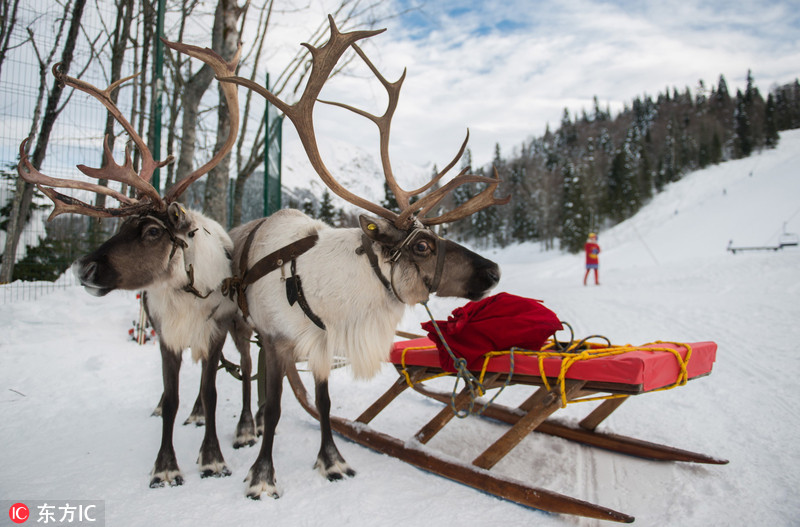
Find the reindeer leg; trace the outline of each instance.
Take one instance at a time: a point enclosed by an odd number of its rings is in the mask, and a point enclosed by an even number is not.
[[[178,387],[181,362],[181,354],[170,349],[161,344],[162,372],[164,387],[161,407],[162,411],[162,441],[151,476],[150,488],[162,487],[166,484],[173,486],[182,485],[183,477],[178,466],[172,441],[174,425],[179,401]]]
[[[240,354],[240,361],[242,380],[242,395],[243,403],[239,421],[237,425],[233,446],[238,449],[244,446],[253,446],[256,442],[255,426],[251,410],[251,398],[252,384],[251,380],[252,368],[252,362],[250,354],[250,339],[252,335],[252,329],[238,316],[230,324],[229,331]]]
[[[204,439],[202,443],[198,460],[200,467],[201,477],[216,477],[229,476],[231,472],[224,460],[220,447],[216,429],[215,413],[217,400],[216,381],[217,367],[226,335],[224,333],[212,340],[207,359],[203,360],[203,366],[201,384],[202,407],[205,411],[205,421],[206,425]]]
[[[330,411],[331,403],[328,389],[328,385],[327,381],[316,381],[315,392],[316,406],[320,416],[321,444],[320,450],[314,467],[325,477],[330,481],[342,480],[345,475],[352,477],[357,473],[346,463],[335,445],[332,434],[330,420]]]
[[[192,410],[190,414],[184,422],[183,425],[188,425],[192,423],[199,427],[205,425],[204,413],[202,401],[203,382],[201,378],[200,389]]]
[[[280,403],[283,385],[283,366],[272,339],[264,338],[263,347],[266,360],[265,388],[266,396],[264,406],[264,431],[260,451],[245,480],[248,486],[246,496],[252,499],[259,499],[263,493],[274,498],[279,498],[280,492],[276,485],[272,454],[275,432],[281,413]]]

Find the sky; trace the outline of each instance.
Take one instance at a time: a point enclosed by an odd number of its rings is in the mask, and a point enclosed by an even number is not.
[[[497,144],[503,157],[511,156],[526,140],[543,135],[547,126],[557,129],[566,108],[573,117],[593,110],[594,98],[615,115],[636,97],[689,87],[695,94],[700,80],[711,88],[723,74],[732,93],[743,87],[749,69],[763,94],[775,85],[791,82],[800,77],[800,0],[678,2],[671,0],[657,2],[578,0],[547,2],[536,0],[505,0],[467,1],[445,0],[346,0],[350,6],[376,6],[368,15],[378,17],[375,27],[387,30],[360,44],[384,76],[392,82],[407,72],[392,125],[390,155],[400,184],[428,176],[433,165],[441,169],[455,156],[468,131],[473,167],[484,167],[492,161]],[[342,0],[279,0],[272,19],[262,67],[277,76],[318,26]],[[335,150],[341,141],[379,158],[376,127],[361,118],[337,108],[320,111],[317,130],[321,146]],[[321,98],[347,102],[380,115],[385,107],[386,93],[366,67],[355,60],[345,73],[330,80]],[[217,0],[203,0],[190,21],[184,41],[203,46],[211,45],[208,32]],[[84,122],[103,123],[98,104],[98,115],[84,111],[60,117],[68,140],[86,127]],[[293,127],[287,123],[282,131],[287,158],[305,160]],[[26,136],[30,113],[22,112],[20,119],[7,119],[6,124],[15,138]],[[177,39],[177,20],[169,19],[166,36]],[[252,45],[256,36],[246,30],[242,37],[246,48]],[[14,158],[19,140],[15,139],[3,157]],[[96,130],[87,133],[93,149],[99,149]],[[253,8],[248,17],[254,25],[258,10]],[[60,159],[52,149],[48,160]],[[87,159],[69,160],[68,167]],[[23,82],[35,87],[36,78]],[[343,156],[353,149],[340,149]]]
[[[567,107],[573,117],[592,110],[594,96],[615,114],[639,95],[689,87],[694,94],[701,79],[707,87],[715,86],[723,74],[731,91],[744,87],[748,68],[763,94],[773,85],[788,83],[800,76],[800,2],[758,1],[649,2],[580,0],[553,2],[522,0],[456,1],[396,0],[395,7],[406,14],[380,23],[388,30],[363,46],[388,79],[395,80],[408,68],[392,130],[391,154],[413,163],[443,165],[454,156],[468,128],[474,167],[491,163],[497,143],[505,157],[527,139],[543,135],[546,125],[556,129]]]

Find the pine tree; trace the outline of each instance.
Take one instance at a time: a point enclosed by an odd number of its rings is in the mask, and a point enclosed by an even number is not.
[[[512,215],[511,240],[519,243],[536,239],[537,235],[536,222],[531,210],[529,210],[527,205],[514,199]]]
[[[589,215],[586,209],[580,179],[572,166],[568,165],[564,167],[563,176],[562,226],[560,238],[561,248],[573,253],[580,251],[589,232]]]
[[[331,226],[335,226],[336,213],[332,204],[332,199],[328,190],[326,189],[323,194],[321,203],[320,205],[318,219]]]
[[[302,211],[307,215],[312,218],[316,218],[316,213],[314,205],[311,200],[305,199],[302,206]]]
[[[637,211],[640,205],[639,187],[634,183],[634,175],[629,166],[626,148],[622,148],[614,156],[608,176],[607,191],[607,212],[610,218],[616,222],[622,221]]]
[[[775,148],[779,141],[779,137],[777,123],[777,112],[774,98],[773,98],[772,94],[769,94],[766,102],[764,120],[765,125],[764,134],[764,143],[767,148]]]
[[[384,198],[380,204],[385,208],[392,211],[399,213],[399,205],[397,202],[395,197],[391,191],[387,182],[385,180],[383,184],[384,188]]]
[[[735,141],[737,157],[741,158],[749,156],[753,150],[753,144],[750,121],[746,101],[744,95],[737,89],[736,101],[735,120]]]

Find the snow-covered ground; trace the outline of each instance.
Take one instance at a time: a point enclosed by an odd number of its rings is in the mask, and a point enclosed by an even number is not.
[[[800,413],[795,391],[799,384],[800,248],[732,255],[725,249],[731,239],[735,246],[775,244],[782,230],[800,233],[800,130],[783,134],[780,149],[696,172],[670,187],[632,219],[601,234],[601,286],[582,286],[582,256],[543,252],[534,244],[488,252],[504,268],[499,290],[541,299],[581,334],[602,333],[617,343],[638,344],[655,340],[715,341],[720,345],[713,373],[678,389],[633,397],[600,428],[729,459],[729,465],[715,466],[651,462],[584,447],[553,437],[530,435],[492,471],[634,515],[637,524],[648,526],[783,526],[798,525],[800,476]],[[358,476],[331,484],[312,469],[318,446],[318,428],[286,390],[275,450],[280,499],[246,500],[243,481],[257,449],[231,449],[240,402],[238,381],[220,374],[218,418],[223,452],[234,475],[221,479],[201,479],[194,465],[203,429],[178,425],[174,445],[187,482],[179,488],[149,489],[149,474],[160,441],[160,420],[149,416],[161,393],[160,360],[156,345],[136,346],[126,334],[138,312],[134,294],[119,292],[99,299],[72,287],[36,300],[0,305],[0,500],[104,500],[108,526],[186,525],[368,526],[494,524],[529,526],[595,525],[606,522],[549,514],[514,505],[429,474],[339,438],[338,445]],[[503,430],[501,425],[472,418],[452,423],[427,446],[467,462]],[[331,384],[334,413],[354,418],[396,378],[390,366],[369,382],[353,381],[346,368],[334,371]],[[376,429],[407,439],[440,407],[409,392],[372,423]],[[199,381],[200,368],[187,361],[182,372],[180,420],[188,415]],[[439,319],[463,302],[436,299],[430,305]],[[410,309],[401,329],[417,332],[424,310]],[[584,403],[560,412],[562,419],[575,420],[595,403]],[[501,397],[506,404],[518,401],[522,393],[508,389]],[[227,357],[235,359],[235,350],[228,344]],[[3,510],[0,525],[10,524]]]

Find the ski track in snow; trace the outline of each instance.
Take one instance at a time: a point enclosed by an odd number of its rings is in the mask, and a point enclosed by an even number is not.
[[[540,252],[539,245],[529,244],[482,252],[501,263],[504,276],[497,290],[540,299],[583,335],[600,332],[616,343],[714,340],[719,347],[713,374],[673,390],[630,398],[600,429],[730,459],[726,466],[659,463],[618,455],[535,434],[528,437],[492,471],[633,515],[638,526],[791,526],[800,518],[800,449],[796,448],[800,419],[795,395],[800,369],[797,322],[800,318],[800,248],[732,255],[724,250],[731,238],[739,245],[775,243],[784,223],[789,232],[800,232],[800,131],[783,134],[780,149],[694,173],[666,189],[633,219],[601,233],[601,286],[582,286],[582,256]],[[175,448],[186,482],[179,488],[148,489],[149,473],[160,442],[160,420],[149,416],[161,393],[160,357],[156,345],[139,346],[128,340],[127,331],[138,314],[134,293],[118,292],[97,299],[73,287],[38,299],[0,306],[0,496],[5,500],[105,500],[107,526],[184,525],[390,526],[403,525],[449,526],[478,521],[514,526],[597,526],[611,523],[544,513],[513,505],[421,471],[338,438],[339,449],[359,474],[343,482],[328,483],[312,468],[320,442],[317,424],[302,410],[287,387],[275,447],[277,478],[284,496],[255,502],[244,498],[244,479],[258,448],[231,449],[240,403],[240,384],[228,375],[219,374],[218,428],[223,451],[233,477],[201,479],[195,464],[203,430],[176,424]],[[505,430],[498,422],[455,419],[425,447],[468,463]],[[334,414],[354,418],[395,380],[394,369],[387,365],[373,381],[354,381],[346,368],[334,371],[330,385]],[[371,423],[374,428],[406,440],[442,406],[415,393],[404,394]],[[182,367],[179,424],[189,414],[199,386],[200,368],[187,359]],[[556,413],[561,420],[576,422],[598,403],[581,403]],[[417,333],[425,311],[418,307],[409,311],[400,328]],[[430,307],[442,319],[463,300],[433,299]],[[498,403],[516,405],[529,394],[516,386],[501,394]],[[452,390],[452,380],[442,379],[435,383],[440,390]],[[235,361],[235,348],[226,342],[226,357]]]

